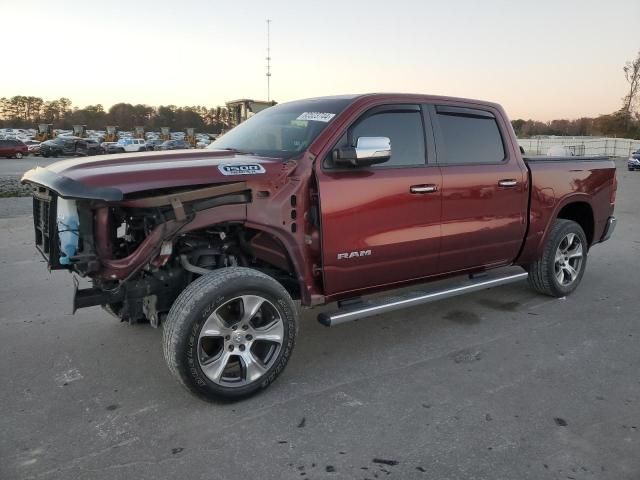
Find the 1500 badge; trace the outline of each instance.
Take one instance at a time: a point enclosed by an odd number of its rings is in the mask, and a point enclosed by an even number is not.
[[[266,173],[266,172],[263,166],[259,164],[222,164],[218,166],[219,171],[224,175],[228,176],[235,175],[251,175],[262,174]]]

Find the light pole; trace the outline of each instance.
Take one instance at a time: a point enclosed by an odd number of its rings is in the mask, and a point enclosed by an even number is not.
[[[267,58],[266,56],[267,64],[266,68],[267,86],[267,101],[270,101],[270,76],[271,78],[270,63],[271,59],[270,54],[270,26],[271,20],[267,18],[266,22],[267,26]]]

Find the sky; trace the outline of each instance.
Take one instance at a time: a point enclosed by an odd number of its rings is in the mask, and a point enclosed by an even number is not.
[[[626,90],[622,66],[640,50],[637,22],[640,17],[640,1],[503,0],[350,0],[242,0],[230,1],[184,0],[98,0],[0,0],[0,16],[5,18],[0,34],[4,60],[0,75],[0,97],[31,95],[51,99],[68,96],[75,106],[100,103],[107,107],[118,102],[216,106],[237,98],[266,99],[266,18],[271,18],[271,98],[279,102],[323,95],[392,91],[458,96],[501,102],[511,117],[544,120],[593,116],[618,110]]]

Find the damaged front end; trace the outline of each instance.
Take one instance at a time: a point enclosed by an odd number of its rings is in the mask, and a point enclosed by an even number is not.
[[[92,287],[79,289],[77,280],[72,310],[99,305],[123,320],[133,323],[145,319],[157,327],[180,292],[197,277],[213,269],[246,264],[256,259],[251,257],[251,241],[260,236],[243,229],[247,204],[251,202],[251,191],[244,182],[155,191],[125,196],[114,189],[94,189],[80,186],[73,180],[53,177],[46,169],[36,169],[27,173],[22,181],[31,185],[33,193],[33,212],[36,247],[45,259],[50,270],[65,269],[91,280]]]

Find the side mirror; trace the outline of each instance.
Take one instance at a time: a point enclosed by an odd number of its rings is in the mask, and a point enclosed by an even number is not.
[[[383,163],[389,160],[391,156],[391,140],[387,137],[359,137],[356,142],[356,147],[341,148],[334,151],[333,160],[337,165],[366,166]]]

